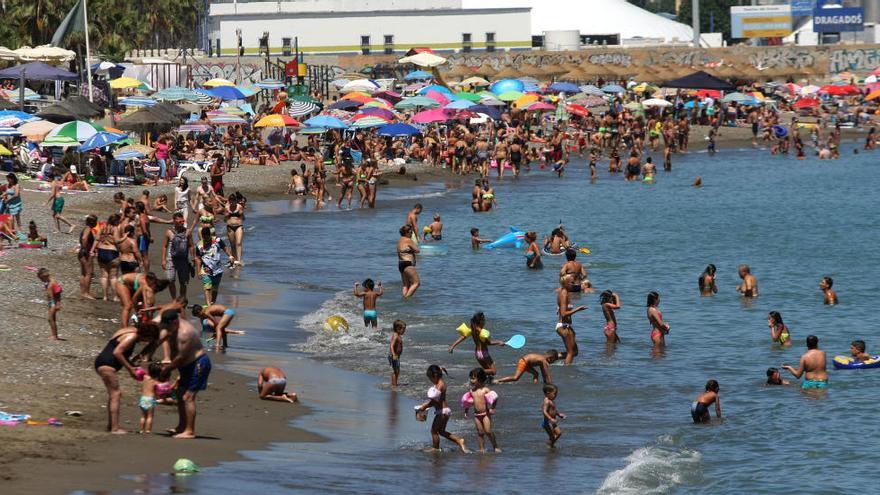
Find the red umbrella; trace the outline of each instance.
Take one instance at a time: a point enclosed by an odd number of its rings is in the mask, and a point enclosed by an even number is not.
[[[710,98],[717,99],[721,97],[721,92],[717,90],[702,89],[696,92],[696,96],[700,98]]]
[[[552,111],[556,109],[554,105],[544,102],[536,102],[526,107],[526,111]]]
[[[808,108],[816,107],[820,105],[820,100],[813,98],[803,98],[794,103],[793,107],[797,109]]]
[[[571,114],[583,117],[589,116],[590,114],[589,110],[585,107],[581,105],[575,104],[570,104],[565,107],[566,111]]]
[[[833,96],[852,95],[861,93],[857,86],[851,85],[826,85],[820,88],[819,93],[827,94]]]
[[[423,123],[446,122],[450,117],[446,110],[439,108],[427,110],[418,113],[414,115],[412,120],[417,123]]]

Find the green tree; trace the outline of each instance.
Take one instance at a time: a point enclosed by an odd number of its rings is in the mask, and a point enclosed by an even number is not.
[[[702,33],[710,32],[710,23],[714,22],[714,32],[721,32],[725,41],[731,41],[730,24],[730,6],[737,6],[741,4],[740,0],[699,0],[700,16],[700,29]],[[687,0],[683,0],[678,15],[678,21],[688,25],[692,25],[692,14],[691,1]]]

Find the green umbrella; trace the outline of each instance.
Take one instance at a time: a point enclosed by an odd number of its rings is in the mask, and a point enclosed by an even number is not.
[[[487,98],[496,99],[499,97],[494,93],[492,92],[487,90],[483,90],[476,94],[482,98]]]
[[[428,108],[435,108],[440,104],[434,99],[423,96],[415,96],[413,97],[405,98],[393,106],[398,109],[410,109],[419,107]]]
[[[518,91],[508,91],[498,95],[497,98],[502,101],[509,102],[515,101],[525,95]]]
[[[102,126],[90,122],[76,120],[58,126],[48,133],[44,142],[53,139],[53,142],[66,142],[70,140],[81,143],[99,132],[105,130]]]
[[[473,102],[478,102],[483,98],[479,95],[474,93],[468,92],[458,92],[453,95],[453,98],[457,100],[465,100]]]
[[[322,103],[318,100],[309,95],[305,94],[299,94],[290,96],[290,100],[302,102],[307,103],[311,103],[323,107]]]

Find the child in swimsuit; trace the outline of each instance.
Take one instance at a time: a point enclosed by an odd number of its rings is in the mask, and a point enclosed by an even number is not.
[[[368,278],[363,283],[364,291],[360,291],[360,284],[356,282],[354,286],[354,296],[363,299],[363,318],[365,327],[371,327],[377,330],[378,324],[376,306],[377,299],[384,294],[384,289],[380,281],[378,284],[378,290],[374,291],[375,286],[373,280]]]
[[[558,388],[552,384],[546,384],[543,386],[544,400],[542,406],[542,414],[543,418],[541,426],[548,435],[549,439],[548,444],[549,448],[555,448],[555,444],[561,436],[562,432],[558,425],[558,418],[565,420],[566,415],[557,409],[555,403],[558,393]]]
[[[616,332],[617,327],[615,311],[620,308],[620,301],[619,294],[614,293],[610,290],[605,290],[600,296],[600,303],[606,320],[606,324],[603,331],[606,336],[607,342],[612,344],[620,342],[619,337]]]
[[[387,357],[389,364],[392,369],[391,384],[392,388],[397,386],[400,372],[400,357],[403,351],[403,336],[406,330],[406,323],[401,320],[395,320],[393,324],[393,334],[392,332],[389,348],[389,353]]]
[[[494,432],[492,430],[492,417],[495,413],[498,399],[498,394],[488,388],[486,384],[488,377],[483,369],[475,368],[469,373],[470,386],[471,390],[462,396],[461,403],[466,417],[470,407],[474,407],[474,421],[478,436],[479,452],[485,452],[485,440],[487,436],[495,453],[500,453]]]
[[[435,415],[431,426],[432,446],[432,451],[440,451],[440,436],[457,444],[463,453],[469,453],[463,438],[458,437],[445,430],[451,415],[451,410],[448,406],[446,399],[447,387],[443,379],[444,369],[437,365],[430,365],[425,373],[433,385],[427,392],[427,400],[414,408],[416,419],[424,422],[426,418],[426,410],[430,407],[434,407]]]
[[[709,408],[714,402],[716,411],[716,416],[719,420],[722,417],[721,412],[719,392],[719,385],[717,381],[713,379],[707,382],[705,388],[705,392],[698,396],[692,404],[691,409],[691,413],[694,423],[708,423],[710,420]]]
[[[488,346],[493,345],[505,345],[504,341],[491,340],[488,332],[484,332],[485,320],[485,316],[483,312],[477,312],[472,317],[470,323],[470,332],[462,334],[448,349],[449,354],[453,353],[454,349],[469,336],[473,339],[475,347],[475,358],[482,368],[491,378],[496,374],[496,366],[488,350]]]
[[[61,309],[60,303],[61,303],[62,288],[61,284],[54,280],[51,276],[48,269],[44,268],[40,268],[37,273],[37,277],[43,282],[46,293],[48,308],[48,320],[53,340],[62,340],[58,337],[57,324],[57,314]]]
[[[776,311],[771,311],[768,315],[768,326],[771,331],[771,339],[782,346],[789,346],[792,344],[789,330],[783,321],[780,313]]]
[[[147,434],[151,433],[155,409],[157,403],[156,394],[157,396],[156,388],[159,383],[166,381],[170,372],[168,371],[163,372],[163,368],[161,364],[157,363],[151,363],[148,369],[148,373],[143,377],[142,386],[142,392],[139,401],[139,407],[141,411],[141,416],[139,426],[139,434]]]

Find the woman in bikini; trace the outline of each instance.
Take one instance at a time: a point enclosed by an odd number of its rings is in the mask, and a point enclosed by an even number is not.
[[[556,331],[562,340],[567,351],[560,356],[564,358],[564,365],[570,365],[579,352],[578,346],[576,340],[576,335],[572,323],[572,317],[575,313],[588,309],[583,305],[573,309],[570,303],[570,293],[563,287],[556,289],[557,295],[557,303],[558,321],[556,325]]]
[[[714,264],[709,264],[700,276],[698,280],[698,285],[701,296],[711,296],[717,293],[717,287],[715,281],[716,268]]]
[[[94,300],[96,298],[90,293],[90,288],[93,276],[94,268],[95,248],[96,240],[94,230],[97,225],[97,217],[93,215],[88,215],[85,220],[85,225],[79,237],[79,248],[77,257],[81,267],[80,284],[80,296],[86,299]]]
[[[117,245],[119,254],[119,270],[122,275],[138,272],[141,265],[142,259],[135,237],[135,227],[131,225],[126,225],[123,229],[123,236]]]
[[[152,271],[146,274],[138,273],[130,273],[122,275],[116,280],[116,292],[121,305],[120,323],[126,324],[131,316],[136,301],[144,301],[144,307],[150,307],[155,293],[163,290],[168,284],[168,280],[163,279],[159,280]]]
[[[659,292],[650,292],[647,297],[647,318],[652,328],[651,335],[651,339],[655,347],[661,347],[665,346],[665,336],[670,332],[670,327],[663,319],[662,313],[658,309],[660,298]]]
[[[400,237],[397,244],[398,268],[401,276],[402,286],[402,294],[404,298],[409,298],[415,293],[420,284],[420,279],[415,266],[416,262],[415,255],[420,252],[419,248],[412,238],[413,231],[411,226],[405,225],[399,229]]]
[[[101,271],[100,281],[102,288],[102,297],[104,301],[110,300],[111,287],[115,295],[115,286],[119,265],[119,256],[118,243],[122,241],[118,233],[118,228],[122,218],[120,214],[114,213],[108,219],[104,226],[100,229],[95,249],[99,268]]]
[[[614,344],[620,342],[620,338],[617,334],[617,324],[615,311],[620,308],[620,299],[619,295],[610,290],[605,290],[600,296],[600,302],[606,322],[603,331],[609,344]]]
[[[230,248],[234,254],[237,264],[242,264],[244,227],[243,229],[244,211],[244,206],[238,193],[233,193],[229,198],[226,207],[225,221]]]

